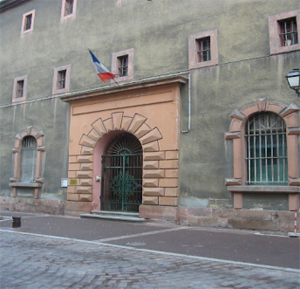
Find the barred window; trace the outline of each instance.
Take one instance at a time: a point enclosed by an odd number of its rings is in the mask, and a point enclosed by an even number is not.
[[[57,89],[63,89],[65,88],[66,76],[66,70],[60,70],[62,71],[58,71],[57,80]]]
[[[118,61],[119,65],[118,70],[119,68],[119,74],[122,78],[122,76],[127,76],[128,72],[128,55],[126,55],[118,57]]]
[[[287,185],[288,181],[287,148],[286,133],[286,128],[284,120],[279,116],[274,113],[258,113],[250,117],[246,125],[247,157],[247,184],[252,185]]]
[[[211,54],[210,41],[210,37],[206,37],[206,38],[196,40],[197,44],[197,48],[198,62],[210,61],[211,59]]]
[[[22,143],[21,155],[20,176],[20,182],[26,183],[30,183],[34,182],[35,178],[36,160],[37,147],[36,140],[33,136],[27,136],[23,138]]]
[[[22,98],[24,94],[24,81],[23,79],[18,81],[17,80],[17,85],[16,98]]]
[[[292,19],[287,19],[280,21],[279,22],[281,32],[280,35],[281,42],[281,46],[288,46],[293,45],[298,43],[297,25],[296,18],[290,18]]]

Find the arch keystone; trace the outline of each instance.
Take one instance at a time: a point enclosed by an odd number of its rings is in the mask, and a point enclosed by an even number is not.
[[[116,130],[120,130],[122,122],[123,114],[123,112],[118,112],[120,113],[113,113],[112,115],[113,129]]]
[[[266,111],[268,103],[268,102],[267,98],[260,98],[262,99],[257,99],[257,108],[259,112]]]

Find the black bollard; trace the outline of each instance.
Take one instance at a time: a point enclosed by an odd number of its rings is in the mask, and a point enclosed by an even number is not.
[[[21,227],[21,217],[12,217],[12,228],[17,228]]]

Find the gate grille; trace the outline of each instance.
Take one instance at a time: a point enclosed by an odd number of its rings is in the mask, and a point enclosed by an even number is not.
[[[138,140],[133,136],[129,134],[125,134],[115,140],[109,145],[105,155],[102,156],[102,172],[101,203],[101,209],[111,211],[119,211],[138,212],[139,206],[142,202],[142,163],[143,157],[142,152],[142,148]]]

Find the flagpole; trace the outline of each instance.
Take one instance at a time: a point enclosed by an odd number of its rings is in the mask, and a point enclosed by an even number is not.
[[[119,88],[119,85],[115,79],[114,77],[113,79],[114,81]]]

